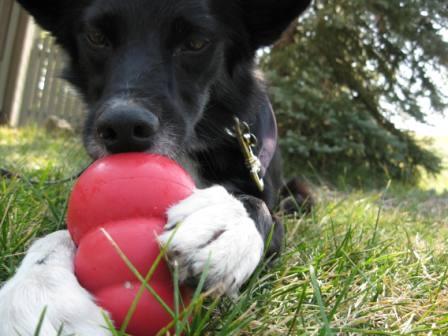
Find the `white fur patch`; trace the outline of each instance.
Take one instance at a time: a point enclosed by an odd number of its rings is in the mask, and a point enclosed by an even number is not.
[[[171,261],[176,262],[179,267],[180,280],[184,281],[192,277],[199,278],[208,266],[207,279],[207,287],[215,289],[220,293],[225,293],[231,296],[235,296],[242,284],[246,282],[258,265],[263,253],[264,244],[262,238],[255,225],[241,202],[227,192],[223,187],[216,186],[202,190],[198,190],[191,196],[179,204],[169,209],[166,230],[159,238],[160,242],[165,245],[171,240],[167,248],[168,255]],[[179,224],[177,231],[173,229]]]
[[[58,330],[63,326],[63,335],[92,336],[105,336],[111,333],[104,328],[105,323],[100,308],[96,306],[91,296],[79,284],[74,274],[73,263],[75,247],[67,231],[60,231],[51,234],[44,238],[38,240],[32,245],[14,277],[0,289],[0,336],[13,336],[17,335],[28,336],[34,335],[40,316],[46,306],[47,310],[40,335],[45,336],[57,335]]]

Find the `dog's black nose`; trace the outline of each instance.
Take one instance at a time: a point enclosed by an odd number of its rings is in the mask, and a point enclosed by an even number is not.
[[[130,109],[121,107],[116,109],[110,109],[102,113],[97,122],[97,134],[99,139],[110,153],[135,152],[140,152],[149,149],[152,144],[154,135],[157,131],[159,127],[159,120],[154,114],[142,108],[134,107]]]

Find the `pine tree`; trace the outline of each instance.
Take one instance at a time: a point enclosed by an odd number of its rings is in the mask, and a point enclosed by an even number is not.
[[[448,42],[442,37],[442,31],[448,29],[448,6],[445,0],[315,0],[311,9],[288,30],[280,42],[261,57],[260,61],[267,74],[274,106],[278,115],[284,155],[291,168],[304,167],[308,161],[317,171],[333,176],[341,174],[376,177],[383,181],[389,178],[415,182],[422,168],[432,174],[441,170],[441,160],[410,133],[401,131],[392,121],[394,116],[405,116],[425,123],[428,111],[423,105],[431,105],[431,113],[442,113],[447,106],[446,85],[446,70],[448,66]],[[434,78],[445,76],[443,82],[437,83]]]

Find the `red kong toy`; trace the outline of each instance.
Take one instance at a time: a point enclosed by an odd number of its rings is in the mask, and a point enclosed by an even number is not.
[[[78,248],[75,260],[75,271],[80,284],[95,296],[98,304],[110,313],[117,328],[121,326],[142,283],[137,278],[130,270],[117,252],[116,243],[144,278],[161,252],[155,236],[161,233],[166,222],[166,210],[191,195],[195,187],[191,177],[173,161],[161,156],[138,153],[129,153],[110,156],[95,162],[80,178],[73,189],[68,208],[68,228],[74,241]],[[172,318],[148,290],[145,290],[126,331],[133,336],[144,336],[155,335],[172,322]],[[174,289],[171,274],[163,259],[150,279],[149,284],[166,304],[174,310]],[[181,288],[184,303],[188,304],[189,297],[187,289]]]

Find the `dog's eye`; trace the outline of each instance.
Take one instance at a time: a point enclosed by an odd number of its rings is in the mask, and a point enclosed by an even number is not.
[[[102,33],[97,30],[88,30],[86,34],[86,38],[90,45],[96,48],[104,48],[108,46],[108,41],[106,37]]]
[[[192,38],[186,42],[185,47],[186,50],[189,51],[197,52],[203,50],[210,42],[208,39],[204,38],[194,37],[196,38]]]

